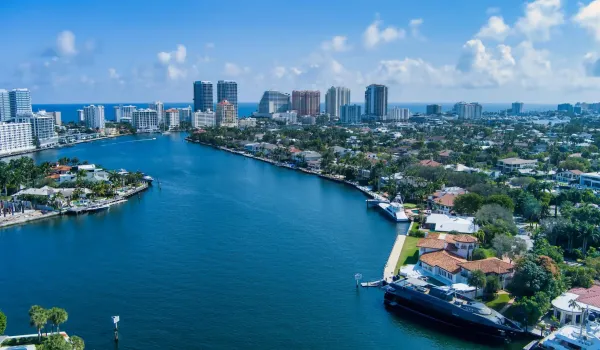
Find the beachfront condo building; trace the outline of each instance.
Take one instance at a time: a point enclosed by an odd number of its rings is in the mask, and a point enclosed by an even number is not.
[[[238,116],[238,99],[237,84],[235,81],[223,80],[219,80],[217,86],[217,103],[227,100],[234,108],[234,113],[236,119]]]
[[[429,115],[434,115],[441,114],[442,112],[442,106],[438,104],[432,104],[426,106],[426,114]]]
[[[158,130],[159,126],[159,121],[158,112],[153,109],[141,109],[135,110],[132,114],[132,126],[139,132],[154,132]]]
[[[404,122],[408,121],[408,120],[410,116],[410,112],[408,108],[401,108],[396,106],[394,107],[389,109],[388,112],[387,120],[392,121],[404,121]]]
[[[387,115],[388,93],[388,87],[384,85],[376,84],[372,84],[367,87],[365,93],[365,115],[369,117],[381,120],[384,120]]]
[[[482,106],[478,103],[467,103],[462,101],[454,104],[454,113],[457,114],[460,119],[466,119],[481,118],[482,114]]]
[[[216,115],[216,120],[217,126],[230,127],[237,127],[237,118],[235,110],[235,106],[227,100],[223,100],[217,104]]]
[[[31,126],[32,137],[35,145],[41,148],[46,148],[58,145],[58,137],[55,131],[55,120],[54,116],[43,111],[38,111],[40,112],[30,115],[23,115],[12,120],[18,123],[29,123]]]
[[[181,108],[177,108],[179,112],[180,123],[184,122],[189,123],[191,123],[192,115],[193,111],[191,106],[187,106],[189,107]]]
[[[511,110],[513,115],[519,115],[523,113],[524,113],[524,103],[522,102],[516,102],[512,103],[512,110]]]
[[[215,112],[210,110],[204,111],[197,111],[193,114],[191,123],[193,128],[199,129],[205,127],[216,127],[217,125],[216,120],[216,116]]]
[[[156,101],[154,102],[149,104],[148,107],[150,109],[156,110],[159,120],[159,125],[163,123],[165,123],[165,117],[164,104],[160,101]]]
[[[100,105],[97,106],[93,105],[83,107],[83,113],[84,123],[87,128],[92,129],[105,129],[105,121],[104,106]]]
[[[2,122],[0,125],[0,154],[4,155],[18,152],[29,151],[35,149],[32,132],[31,125],[30,123],[6,123]]]
[[[289,111],[291,106],[290,94],[284,93],[277,91],[269,90],[264,92],[259,104],[258,109],[258,114],[261,116],[269,116],[275,113],[283,113]]]
[[[14,89],[9,92],[9,98],[11,118],[15,118],[19,116],[32,114],[32,108],[30,92],[28,89],[24,89]]]
[[[357,104],[348,104],[340,106],[340,122],[344,124],[360,124],[362,116],[361,113],[361,106]]]
[[[333,87],[328,89],[325,95],[325,112],[329,114],[332,117],[340,118],[340,107],[344,105],[350,104],[350,89],[343,87]]]
[[[180,126],[180,117],[179,110],[174,108],[172,108],[165,111],[165,119],[166,127],[170,130],[178,129]]]
[[[195,81],[193,85],[193,101],[194,105],[193,111],[206,111],[214,109],[213,90],[213,86],[212,82],[208,81]]]
[[[311,115],[315,116],[320,114],[320,91],[311,91],[307,90],[301,91],[294,90],[292,93],[292,110],[296,110],[299,116]]]
[[[11,119],[11,115],[10,102],[9,94],[8,90],[0,89],[0,121],[7,121]]]

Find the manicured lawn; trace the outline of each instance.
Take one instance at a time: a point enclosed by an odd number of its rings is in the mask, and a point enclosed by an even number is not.
[[[404,203],[404,207],[407,209],[413,209],[417,207],[417,205],[412,203]]]
[[[503,293],[499,293],[494,299],[486,303],[487,306],[497,311],[498,311],[507,304],[510,299],[510,295],[508,294]]]
[[[398,272],[401,266],[408,264],[416,264],[418,260],[419,255],[417,245],[419,238],[415,237],[407,236],[404,243],[395,271]]]

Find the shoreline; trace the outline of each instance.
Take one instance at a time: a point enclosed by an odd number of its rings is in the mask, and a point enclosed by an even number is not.
[[[102,140],[116,138],[124,136],[129,136],[134,134],[120,134],[118,135],[107,136],[86,140],[82,140],[71,143],[66,144],[53,147],[36,149],[5,154],[0,155],[0,159],[19,156],[36,153],[49,150],[54,150],[64,148],[66,148],[80,144]]]
[[[11,227],[19,225],[27,224],[32,222],[39,221],[44,219],[60,217],[60,216],[69,215],[69,209],[61,209],[63,210],[49,212],[45,214],[38,215],[32,216],[25,216],[13,221],[9,221],[0,223],[0,230]],[[113,198],[102,204],[113,204],[123,200],[127,201],[127,198],[144,191],[148,189],[151,186],[147,183],[144,184],[126,192],[118,198]],[[33,211],[36,212],[42,212],[40,211]]]

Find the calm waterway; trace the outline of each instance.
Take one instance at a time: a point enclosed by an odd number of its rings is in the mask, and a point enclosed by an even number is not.
[[[382,304],[382,294],[380,290],[355,289],[354,274],[360,271],[366,280],[379,279],[397,232],[406,232],[407,224],[392,224],[377,212],[366,209],[364,195],[350,187],[184,141],[183,134],[156,136],[134,136],[94,142],[32,155],[36,161],[52,161],[64,156],[75,157],[112,169],[141,170],[161,181],[161,190],[156,185],[142,195],[104,213],[53,219],[0,231],[0,309],[8,315],[7,334],[35,333],[28,325],[27,309],[33,304],[64,307],[69,313],[69,320],[62,329],[84,337],[87,349],[113,349],[111,315],[121,315],[119,349],[282,349],[404,348],[409,349],[474,349],[487,347],[458,339],[451,334],[430,330],[421,323],[387,313]]]

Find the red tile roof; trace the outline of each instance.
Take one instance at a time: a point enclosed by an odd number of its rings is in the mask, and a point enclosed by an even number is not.
[[[587,288],[576,288],[569,290],[569,292],[580,296],[576,300],[579,302],[592,306],[600,308],[600,285],[594,284],[591,288],[585,289]]]
[[[442,165],[442,164],[432,160],[423,160],[418,163],[422,166],[437,167],[438,167]]]
[[[427,237],[429,238],[423,238],[418,241],[417,246],[417,247],[421,248],[438,249],[444,249],[445,243],[445,241],[437,238],[431,238]]]
[[[455,242],[466,243],[475,243],[478,241],[476,237],[470,235],[464,234],[460,234],[458,235],[454,235],[453,238]]]
[[[436,266],[445,270],[451,273],[455,273],[460,271],[460,264],[468,261],[458,256],[448,252],[444,250],[422,254],[419,259],[428,265],[432,266]]]
[[[494,257],[490,258],[480,260],[471,261],[460,264],[461,267],[467,270],[471,271],[480,270],[486,274],[494,273],[497,274],[504,274],[512,272],[515,267],[511,264]]]
[[[454,202],[457,196],[457,195],[451,193],[448,193],[444,194],[440,197],[434,199],[434,203],[435,202],[441,205],[449,207],[453,207],[454,206]]]

